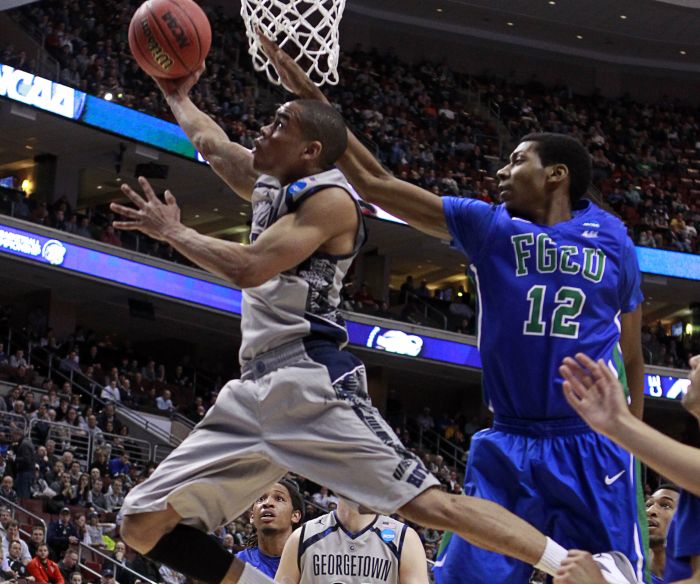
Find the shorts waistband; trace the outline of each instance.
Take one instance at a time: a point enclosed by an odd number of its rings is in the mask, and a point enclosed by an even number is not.
[[[535,419],[517,418],[506,416],[494,416],[493,429],[504,432],[532,436],[549,436],[566,435],[588,433],[593,431],[581,418],[577,417],[542,420]]]
[[[299,340],[282,345],[267,352],[261,354],[243,364],[241,371],[241,380],[258,379],[280,368],[295,363],[308,356],[307,355],[304,342]]]

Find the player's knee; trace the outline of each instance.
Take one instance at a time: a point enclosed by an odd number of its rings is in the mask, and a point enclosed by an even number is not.
[[[168,521],[170,518],[163,516],[162,512],[149,512],[124,516],[120,530],[120,534],[125,543],[141,554],[145,554],[155,547],[159,540],[175,526],[177,522]]]

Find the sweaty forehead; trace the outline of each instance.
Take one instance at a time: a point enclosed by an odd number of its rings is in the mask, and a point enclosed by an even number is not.
[[[537,153],[536,148],[536,143],[531,141],[526,141],[519,143],[512,153],[511,158],[515,157],[516,155],[521,154],[528,155]]]
[[[675,502],[679,499],[679,493],[673,490],[669,489],[660,489],[653,493],[652,498],[657,501],[664,499],[670,499]]]

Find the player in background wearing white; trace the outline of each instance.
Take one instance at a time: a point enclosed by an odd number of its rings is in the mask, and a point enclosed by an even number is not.
[[[370,584],[428,584],[427,560],[420,538],[414,529],[392,518],[375,514],[361,514],[356,507],[341,498],[336,510],[308,522],[294,532],[286,543],[275,581],[281,584],[328,584],[336,582],[360,582]]]
[[[681,444],[644,423],[630,413],[618,380],[605,363],[594,361],[580,352],[574,357],[566,358],[559,369],[565,380],[563,388],[567,401],[591,427],[627,449],[652,468],[687,491],[682,493],[669,532],[664,579],[664,583],[700,584],[700,449]],[[684,407],[700,422],[700,354],[690,359],[690,383],[682,401]],[[567,576],[591,569],[592,559],[584,552],[572,551],[562,564],[556,584],[569,584],[575,581]]]

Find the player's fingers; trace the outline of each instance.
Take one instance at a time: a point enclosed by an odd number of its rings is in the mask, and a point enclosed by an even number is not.
[[[565,380],[563,384],[563,388],[565,393],[571,396],[571,398],[578,402],[582,401],[585,397],[587,393],[585,386],[577,378],[573,377],[572,378]]]
[[[154,203],[159,202],[154,191],[148,180],[144,176],[139,176],[138,179],[140,185],[145,195],[148,202]]]
[[[144,207],[146,203],[144,199],[135,191],[127,184],[121,184],[121,190],[131,201],[135,205],[140,209]]]
[[[139,210],[116,203],[110,203],[110,209],[114,212],[120,215],[134,219],[138,219],[140,215]]]
[[[138,230],[140,227],[140,223],[136,222],[126,221],[114,221],[112,224],[115,229],[126,231],[134,230]]]
[[[582,368],[578,361],[570,357],[566,357],[563,362],[566,366],[571,372],[573,376],[579,380],[583,380],[588,377],[588,373]]]
[[[576,353],[576,359],[586,370],[592,374],[595,374],[595,372],[598,367],[597,363],[592,359],[583,353]]]
[[[171,205],[177,205],[176,200],[174,196],[169,189],[165,191],[164,196],[166,204]]]

